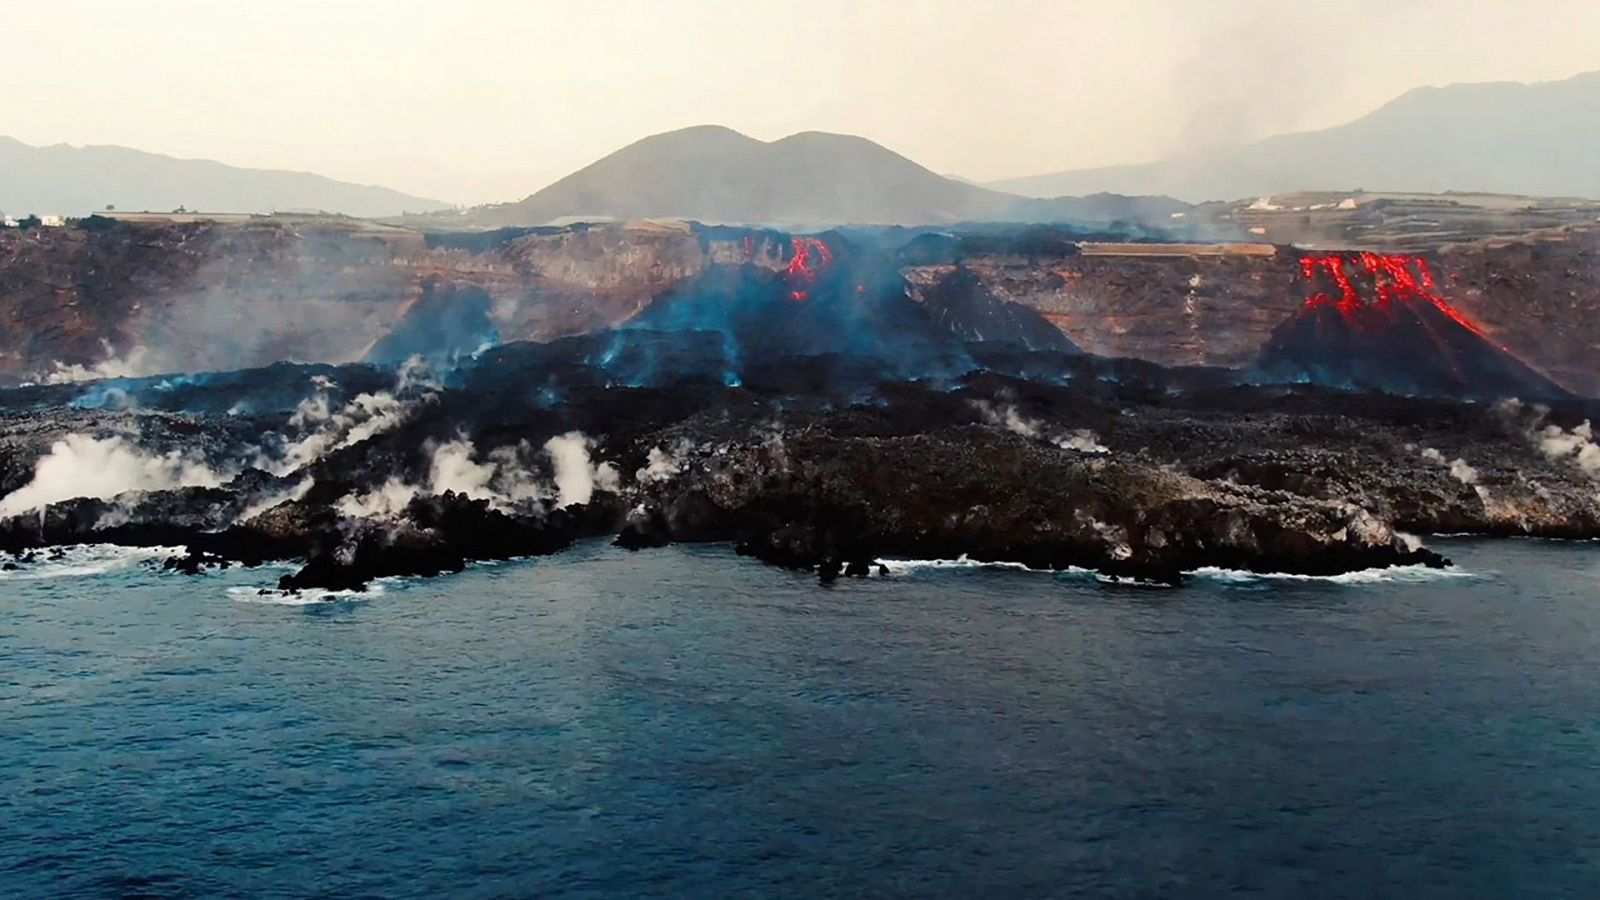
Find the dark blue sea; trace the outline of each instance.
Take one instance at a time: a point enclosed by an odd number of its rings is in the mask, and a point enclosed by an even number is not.
[[[133,554],[93,550],[0,578],[0,897],[1199,897],[1600,897],[1600,544],[1438,541],[1463,572],[1447,576],[1409,572],[1331,581],[1204,575],[1182,590],[1106,585],[1090,577],[962,567],[897,566],[891,575],[820,588],[812,578],[763,567],[718,548],[677,548],[633,554],[596,544],[548,559],[475,568],[455,578],[385,583],[367,598],[257,596],[278,572],[236,570],[195,578],[158,574]]]

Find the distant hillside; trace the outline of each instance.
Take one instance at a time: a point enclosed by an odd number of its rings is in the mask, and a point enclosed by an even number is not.
[[[115,146],[76,147],[65,145],[36,147],[0,136],[0,210],[11,215],[42,214],[82,215],[114,205],[117,209],[167,211],[180,207],[211,212],[271,212],[277,210],[318,210],[361,217],[384,217],[443,208],[447,204],[379,187],[344,183],[311,173],[239,168],[208,160],[187,160]]]
[[[648,137],[615,152],[516,203],[480,208],[473,215],[483,225],[530,225],[570,218],[671,217],[713,222],[790,224],[883,223],[931,223],[986,218],[998,213],[1017,198],[945,178],[864,138],[815,132],[802,133],[766,143],[720,126],[700,126]]]
[[[700,126],[648,137],[611,154],[520,201],[469,210],[459,221],[478,226],[534,225],[579,219],[683,218],[712,223],[762,224],[817,227],[848,224],[936,224],[963,221],[1005,221],[1024,214],[1029,221],[1105,221],[1141,207],[1141,198],[1098,198],[1031,201],[942,176],[867,139],[809,131],[766,143],[720,126]],[[1157,197],[1156,215],[1169,216],[1173,202]]]
[[[1277,136],[1241,147],[1148,164],[1068,171],[991,183],[988,187],[1027,196],[1047,197],[1098,192],[1164,194],[1195,202],[1253,197],[1298,190],[1465,191],[1600,198],[1600,167],[1594,164],[1594,148],[1600,145],[1600,71],[1556,82],[1464,84],[1414,89],[1363,118],[1336,128]]]

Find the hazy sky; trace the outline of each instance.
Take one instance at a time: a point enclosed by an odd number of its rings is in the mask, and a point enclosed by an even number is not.
[[[1221,142],[1349,121],[1414,85],[1487,80],[1551,80],[1600,67],[1600,4],[1592,0],[1053,0],[785,0],[549,0],[0,0],[0,39],[6,74],[0,97],[0,132],[30,143],[110,143],[243,165],[304,169],[459,203],[515,199],[643,135],[695,124],[720,123],[765,140],[808,129],[862,134],[937,170],[982,180],[1160,157],[1188,144]]]

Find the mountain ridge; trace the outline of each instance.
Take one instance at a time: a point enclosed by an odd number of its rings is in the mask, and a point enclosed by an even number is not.
[[[978,221],[1017,221],[1098,225],[1114,223],[1163,224],[1190,205],[1162,197],[1091,196],[1031,199],[996,191],[936,172],[863,136],[811,130],[764,142],[722,125],[698,125],[640,138],[516,202],[481,206],[436,218],[429,224],[477,227],[531,226],[569,222],[662,218],[711,223],[817,229],[845,225],[931,225]]]
[[[516,202],[477,208],[475,217],[481,225],[529,225],[574,218],[682,218],[709,222],[768,223],[923,224],[995,215],[1019,198],[942,177],[900,154],[860,136],[808,130],[765,142],[721,125],[699,125],[640,138]]]
[[[167,211],[178,207],[215,212],[250,213],[297,210],[316,210],[362,217],[381,217],[446,208],[448,204],[375,185],[356,184],[305,171],[240,167],[208,159],[183,158],[116,145],[98,144],[79,146],[62,143],[37,147],[12,137],[0,136],[0,209],[11,215],[42,214],[81,215],[106,209]]]
[[[1305,190],[1348,190],[1426,192],[1477,192],[1539,196],[1600,198],[1600,170],[1593,168],[1588,150],[1600,141],[1600,70],[1549,82],[1487,82],[1413,87],[1356,120],[1328,128],[1272,136],[1237,147],[1199,152],[1150,163],[1076,169],[990,182],[985,186],[1028,196],[1054,196],[1102,191],[1162,194],[1193,202],[1234,199]]]

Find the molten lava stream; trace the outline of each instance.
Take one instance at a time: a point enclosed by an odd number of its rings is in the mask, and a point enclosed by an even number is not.
[[[815,283],[821,268],[831,264],[833,257],[832,251],[824,241],[815,238],[795,237],[792,241],[794,254],[785,270],[791,289],[791,298],[800,303],[808,299],[808,288]],[[817,259],[814,263],[813,253]]]
[[[1398,303],[1425,301],[1458,324],[1481,337],[1488,337],[1483,328],[1453,306],[1438,293],[1435,280],[1425,260],[1419,256],[1363,251],[1351,260],[1340,254],[1301,257],[1301,273],[1311,282],[1314,293],[1306,301],[1304,309],[1311,310],[1331,306],[1355,326],[1363,324],[1357,317],[1363,310],[1376,309],[1386,310]],[[1347,264],[1358,265],[1372,280],[1377,296],[1375,301],[1363,297],[1346,268]],[[1336,301],[1325,291],[1316,290],[1318,273],[1326,273],[1338,288],[1340,298]]]

